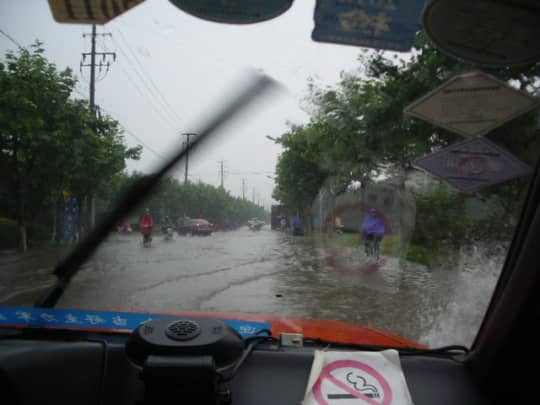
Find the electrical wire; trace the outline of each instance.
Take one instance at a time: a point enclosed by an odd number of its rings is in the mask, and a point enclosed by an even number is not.
[[[159,103],[163,110],[174,123],[182,121],[175,111],[170,105],[159,90],[150,76],[147,72],[123,34],[119,29],[117,31],[128,50],[133,57],[129,57],[118,42],[113,37],[113,41],[118,49],[121,51],[124,56],[129,62],[131,66],[151,96]],[[135,63],[132,63],[134,59]],[[152,89],[153,86],[155,90]]]
[[[122,124],[118,122],[119,126],[129,135],[141,143],[142,146],[151,152],[158,157],[162,159],[166,158],[160,153],[156,151],[146,144],[140,137],[136,135]],[[85,96],[81,91],[76,88],[72,89],[78,94],[83,97],[86,98],[86,94]],[[101,109],[102,110],[111,116],[113,116],[113,114],[102,107],[100,107]]]
[[[20,45],[19,41],[18,43],[15,39],[14,40],[11,36],[1,29],[0,28],[0,33],[4,35],[4,36],[18,47],[21,49],[25,49]]]
[[[182,122],[182,119],[171,105],[163,95],[163,94],[157,86],[148,72],[144,67],[140,60],[136,54],[133,50],[120,28],[117,28],[117,30],[125,44],[126,44],[129,51],[130,51],[141,70],[155,90],[161,99],[165,106],[167,106],[174,117],[180,122]]]
[[[124,73],[129,82],[133,85],[141,96],[146,99],[149,104],[152,108],[169,126],[175,130],[178,128],[175,122],[168,116],[163,112],[165,111],[156,106],[152,100],[144,94],[140,88],[136,83],[132,77],[124,67],[120,63],[120,67]],[[133,65],[129,57],[126,53],[118,44],[113,37],[113,41],[116,45],[119,50],[126,59],[129,64]],[[135,68],[134,71],[139,77],[147,89],[149,88],[141,74]]]
[[[246,347],[241,356],[233,365],[226,368],[218,371],[218,374],[221,382],[227,382],[231,380],[236,374],[239,369],[250,355],[256,345],[262,341],[272,341],[277,342],[277,339],[272,337],[270,329],[261,329],[249,337],[244,339],[244,343]],[[261,335],[265,333],[268,335]]]
[[[158,157],[165,160],[165,156],[153,149],[144,142],[141,138],[136,135],[124,125],[119,122],[119,126],[128,134],[141,143],[142,146],[151,152]],[[100,108],[108,114],[112,116],[112,114],[104,108],[100,107]]]

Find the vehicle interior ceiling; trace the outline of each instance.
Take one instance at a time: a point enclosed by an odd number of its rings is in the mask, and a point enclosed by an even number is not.
[[[537,344],[540,340],[540,287],[538,277],[538,268],[540,261],[540,163],[535,169],[517,228],[503,269],[489,307],[476,339],[468,353],[457,353],[453,351],[401,351],[400,361],[414,404],[495,404],[518,403],[533,398],[533,393],[528,392],[537,380]],[[41,329],[0,329],[0,402],[6,404],[35,404],[39,403],[74,404],[127,404],[142,403],[145,388],[140,371],[133,363],[126,352],[129,335],[109,332]],[[232,404],[289,404],[302,402],[313,361],[314,350],[327,347],[324,343],[306,341],[302,347],[282,347],[275,340],[267,339],[257,345],[231,380]],[[197,375],[177,375],[172,377],[167,374],[153,389],[162,392],[154,396],[161,401],[170,394],[180,395],[190,384],[204,392],[206,386]],[[338,349],[360,350],[364,348],[343,343]],[[169,403],[185,403],[181,398]],[[143,403],[161,403],[149,400]],[[199,403],[209,403],[205,398]]]

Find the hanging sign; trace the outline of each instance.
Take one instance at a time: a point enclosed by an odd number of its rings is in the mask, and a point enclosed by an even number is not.
[[[471,63],[485,66],[494,67],[516,66],[536,63],[540,58],[540,48],[537,43],[540,36],[540,25],[537,20],[540,13],[540,3],[536,0],[506,0],[502,1],[484,0],[430,0],[423,17],[423,24],[428,35],[439,48],[450,55]]]
[[[108,22],[143,2],[145,0],[49,0],[49,4],[54,20],[61,23],[70,23],[93,24],[103,25]]]
[[[246,24],[255,23],[271,19],[280,15],[291,7],[293,0],[267,0],[263,1],[257,0],[170,0],[171,3],[187,13],[202,19],[217,22],[235,24]]]
[[[469,137],[483,135],[538,106],[538,100],[525,92],[512,88],[508,84],[482,72],[471,72],[454,77],[426,95],[406,107],[404,113],[424,120],[453,132]]]
[[[446,181],[460,191],[469,192],[532,173],[531,168],[506,150],[485,138],[481,137],[467,140],[421,158],[414,161],[412,165]]]
[[[312,35],[313,41],[353,45],[381,49],[385,49],[405,52],[409,52],[414,42],[416,33],[420,26],[420,20],[425,0],[409,0],[405,1],[393,0],[381,0],[377,1],[369,0],[342,1],[338,0],[318,0],[316,6],[314,15],[315,25]]]

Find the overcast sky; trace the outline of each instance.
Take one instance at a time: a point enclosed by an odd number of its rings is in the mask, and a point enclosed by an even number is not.
[[[194,122],[199,122],[211,108],[226,100],[222,95],[235,84],[246,68],[262,70],[281,83],[288,91],[268,101],[227,127],[218,145],[200,152],[191,159],[189,173],[192,180],[219,185],[219,161],[224,161],[226,189],[236,196],[242,196],[242,178],[246,178],[246,197],[251,199],[254,193],[267,208],[270,204],[273,182],[270,178],[274,171],[280,148],[264,136],[277,137],[287,129],[287,122],[306,123],[307,116],[300,106],[302,98],[306,95],[307,81],[310,76],[323,85],[337,83],[341,71],[351,71],[358,67],[359,48],[316,43],[311,40],[315,0],[296,0],[286,13],[270,21],[252,25],[237,26],[213,23],[188,15],[165,0],[149,0],[98,29],[98,33],[110,32],[113,37],[98,37],[98,51],[116,52],[117,60],[96,87],[96,102],[133,134],[125,134],[128,145],[140,144],[136,136],[152,149],[145,147],[141,161],[127,163],[130,170],[149,171],[178,143],[181,133],[193,131]],[[0,28],[25,47],[37,39],[43,41],[47,57],[61,68],[70,66],[80,80],[77,86],[79,96],[88,94],[88,68],[80,75],[81,52],[90,52],[90,39],[81,35],[90,32],[91,26],[55,23],[45,0],[6,1],[0,0]],[[5,37],[0,35],[0,53],[16,47]],[[184,169],[179,167],[174,174],[183,179]]]

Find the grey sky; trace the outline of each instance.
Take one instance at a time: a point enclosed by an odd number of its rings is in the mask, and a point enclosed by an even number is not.
[[[261,69],[289,89],[287,93],[262,105],[228,127],[220,143],[196,156],[189,170],[193,180],[200,180],[215,185],[219,184],[218,161],[225,160],[225,188],[238,197],[242,194],[241,178],[247,179],[246,197],[252,198],[253,188],[267,208],[271,203],[273,181],[266,176],[273,173],[280,148],[267,139],[265,135],[278,136],[287,129],[286,122],[303,123],[308,117],[300,108],[300,100],[305,96],[308,76],[323,84],[332,84],[338,81],[340,72],[356,69],[359,48],[316,43],[311,40],[315,0],[296,0],[286,13],[270,21],[248,26],[234,26],[203,21],[183,12],[165,0],[149,0],[97,30],[110,33],[114,36],[98,39],[98,50],[116,51],[117,59],[106,77],[97,84],[96,102],[128,129],[161,155],[166,155],[173,145],[178,145],[180,132],[192,131],[195,120],[201,119],[209,108],[220,103],[219,97],[236,82],[246,68]],[[39,38],[44,43],[47,57],[61,68],[71,66],[78,77],[81,52],[90,50],[90,39],[81,37],[83,32],[90,32],[91,26],[55,23],[45,0],[1,1],[0,5],[0,28],[24,46]],[[127,163],[130,170],[148,171],[161,159],[145,147],[141,161]],[[80,94],[89,94],[86,70],[77,87]],[[15,47],[4,36],[0,36],[0,54]],[[148,82],[148,89],[141,81],[148,74],[162,95],[157,95],[152,83]],[[126,140],[130,146],[139,143],[134,137],[126,133]],[[162,96],[174,110],[163,107]],[[183,166],[175,174],[183,179]]]

